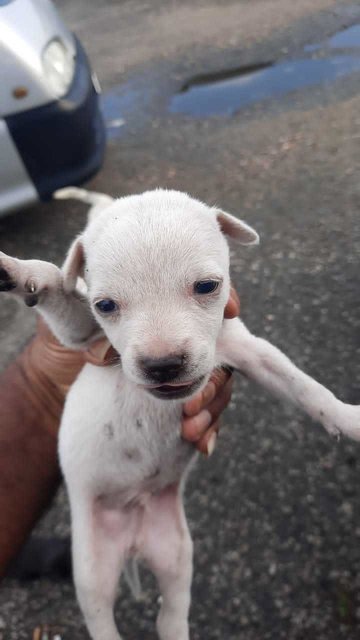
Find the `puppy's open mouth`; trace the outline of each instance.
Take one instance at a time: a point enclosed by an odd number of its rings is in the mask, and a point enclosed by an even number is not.
[[[147,391],[153,395],[158,398],[165,399],[179,399],[184,398],[194,393],[201,384],[204,378],[202,377],[194,381],[182,383],[173,383],[163,384],[156,386],[149,385],[144,387]]]

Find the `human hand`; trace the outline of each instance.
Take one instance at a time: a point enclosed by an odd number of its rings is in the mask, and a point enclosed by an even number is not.
[[[19,363],[27,384],[28,394],[32,404],[38,408],[44,416],[48,414],[54,419],[54,424],[58,424],[67,393],[80,371],[87,362],[101,366],[111,363],[117,355],[106,338],[94,341],[86,351],[75,350],[64,347],[56,338],[43,320],[39,318],[37,328],[37,332],[22,354]]]
[[[182,435],[184,439],[195,443],[196,448],[205,455],[210,456],[214,450],[216,443],[217,435],[219,428],[219,417],[230,401],[232,390],[232,383],[231,370],[226,368],[220,368],[214,370],[208,383],[202,391],[184,405],[184,415],[182,425]],[[231,288],[229,299],[224,311],[224,318],[231,319],[238,316],[240,312],[240,300],[234,288]]]
[[[70,349],[63,346],[54,335],[43,320],[39,317],[36,335],[28,347],[27,368],[27,374],[39,375],[57,388],[58,391],[65,397],[69,389],[85,363],[89,362],[99,366],[105,366],[111,363],[117,355],[106,338],[102,338],[95,341],[84,351]]]

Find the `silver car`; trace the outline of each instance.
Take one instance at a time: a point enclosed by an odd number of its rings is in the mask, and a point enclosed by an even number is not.
[[[41,200],[49,199],[55,190],[70,184],[78,184],[89,178],[100,166],[103,158],[105,143],[105,131],[98,100],[99,87],[80,42],[67,28],[50,0],[0,0],[0,215]]]

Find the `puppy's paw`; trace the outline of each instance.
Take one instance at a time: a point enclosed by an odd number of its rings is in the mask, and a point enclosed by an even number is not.
[[[360,441],[360,406],[356,405],[350,405],[344,404],[343,421],[342,419],[339,425],[338,425],[343,433],[345,435],[352,439]]]
[[[5,292],[12,293],[23,299],[26,305],[30,307],[37,305],[49,292],[56,292],[61,288],[62,280],[61,271],[54,265],[50,263],[38,260],[21,260],[8,256],[0,251],[0,292]]]
[[[355,440],[360,441],[360,406],[356,405],[350,405],[339,401],[339,404],[335,412],[329,412],[329,415],[325,415],[325,412],[322,412],[323,420],[323,424],[329,434],[339,439],[341,436],[345,436]]]

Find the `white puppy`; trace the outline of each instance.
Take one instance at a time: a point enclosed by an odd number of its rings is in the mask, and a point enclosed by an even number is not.
[[[85,195],[87,201],[96,203],[96,210],[83,234],[73,244],[61,272],[55,265],[39,261],[22,261],[0,254],[0,289],[20,295],[30,307],[35,305],[58,337],[67,347],[84,348],[103,333],[121,356],[121,365],[102,368],[87,364],[70,390],[62,419],[59,452],[70,500],[72,519],[74,576],[78,599],[93,640],[120,640],[112,612],[120,574],[128,558],[139,557],[148,564],[158,581],[163,600],[156,625],[161,640],[189,640],[188,617],[192,571],[192,543],[183,509],[182,487],[195,453],[192,445],[182,440],[180,432],[183,401],[204,386],[215,366],[224,364],[232,366],[282,398],[292,401],[333,434],[343,433],[360,440],[360,407],[343,404],[329,391],[296,368],[281,352],[264,340],[253,336],[239,319],[222,319],[230,288],[227,235],[245,246],[259,242],[256,232],[237,218],[205,205],[180,192],[159,190],[112,201],[108,196]],[[84,192],[65,189],[58,197],[81,196]],[[79,276],[86,282],[86,295],[76,289]]]

